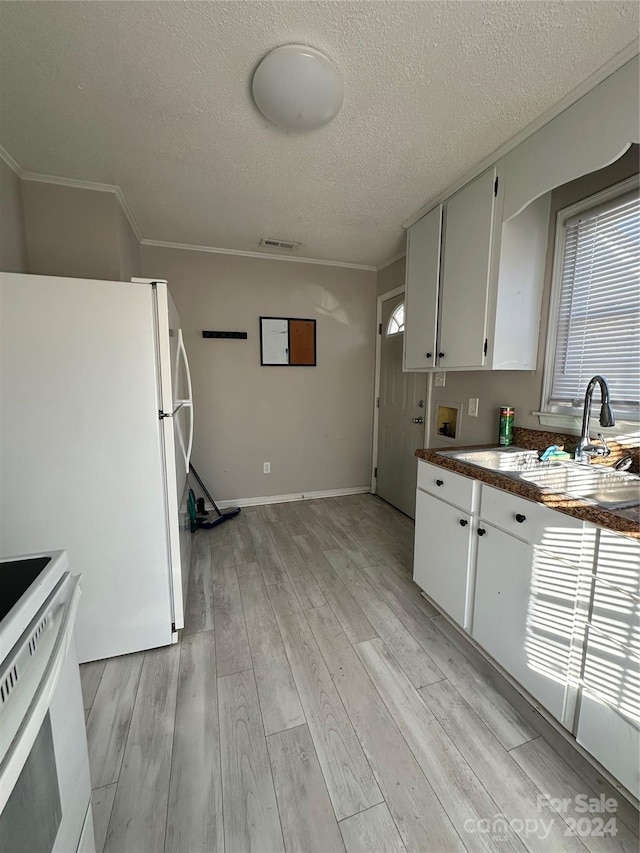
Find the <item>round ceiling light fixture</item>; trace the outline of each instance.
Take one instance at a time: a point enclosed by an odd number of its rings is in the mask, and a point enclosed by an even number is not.
[[[342,79],[336,66],[323,54],[311,47],[294,44],[275,48],[262,59],[253,76],[252,89],[255,103],[265,117],[280,127],[291,130],[309,130],[321,127],[331,121],[337,114],[342,106],[344,93]]]

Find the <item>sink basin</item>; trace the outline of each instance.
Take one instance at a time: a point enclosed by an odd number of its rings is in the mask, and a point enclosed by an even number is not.
[[[633,475],[570,462],[568,463],[559,463],[559,467],[546,470],[524,472],[520,475],[520,479],[547,490],[594,502],[609,509],[614,509],[637,505],[640,501],[640,478]]]
[[[594,503],[611,510],[640,505],[640,477],[597,465],[585,465],[571,461],[560,460],[540,462],[536,451],[513,447],[472,451],[440,451],[441,455],[497,472],[517,480],[534,485],[541,489]]]
[[[540,463],[538,459],[538,453],[534,450],[527,450],[515,447],[503,448],[505,449],[469,451],[446,451],[441,454],[463,462],[514,476],[520,475],[523,471],[533,470],[544,464],[544,470],[549,470],[561,466],[560,461]]]

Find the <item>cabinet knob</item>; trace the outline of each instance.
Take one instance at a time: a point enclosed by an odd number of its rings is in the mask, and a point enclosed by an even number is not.
[[[426,358],[432,358],[433,354],[430,352],[428,352],[425,354]]]
[[[443,480],[439,479],[438,479],[434,482],[436,482],[436,486],[440,487],[444,484]]]
[[[515,520],[519,523],[524,523],[526,520],[526,516],[520,513],[515,514]]]
[[[477,532],[478,536],[484,536],[486,532],[487,531],[483,528],[478,528]]]
[[[439,358],[443,358],[445,356],[444,352],[438,352],[438,356]]]
[[[461,519],[460,518],[459,523],[461,527],[465,527],[468,525],[468,521],[465,519]]]

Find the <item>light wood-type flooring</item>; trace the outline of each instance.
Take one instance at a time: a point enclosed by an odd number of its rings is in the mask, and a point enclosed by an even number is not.
[[[495,686],[495,672],[420,595],[411,578],[413,522],[370,494],[243,509],[240,516],[212,530],[195,533],[184,630],[177,645],[81,666],[92,779],[97,853],[188,853],[195,851],[318,853],[443,853],[447,851],[636,851],[637,814],[619,797],[616,837],[586,834],[576,795],[611,794],[611,789],[580,761],[540,737],[521,705],[518,711]],[[554,811],[544,796],[568,800]]]

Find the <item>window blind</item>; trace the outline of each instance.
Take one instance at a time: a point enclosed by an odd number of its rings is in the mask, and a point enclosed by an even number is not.
[[[581,407],[587,383],[594,374],[604,374],[610,388],[612,409],[618,417],[630,416],[636,419],[640,410],[640,201],[637,189],[566,221],[559,310],[552,385],[549,402],[554,410]]]

